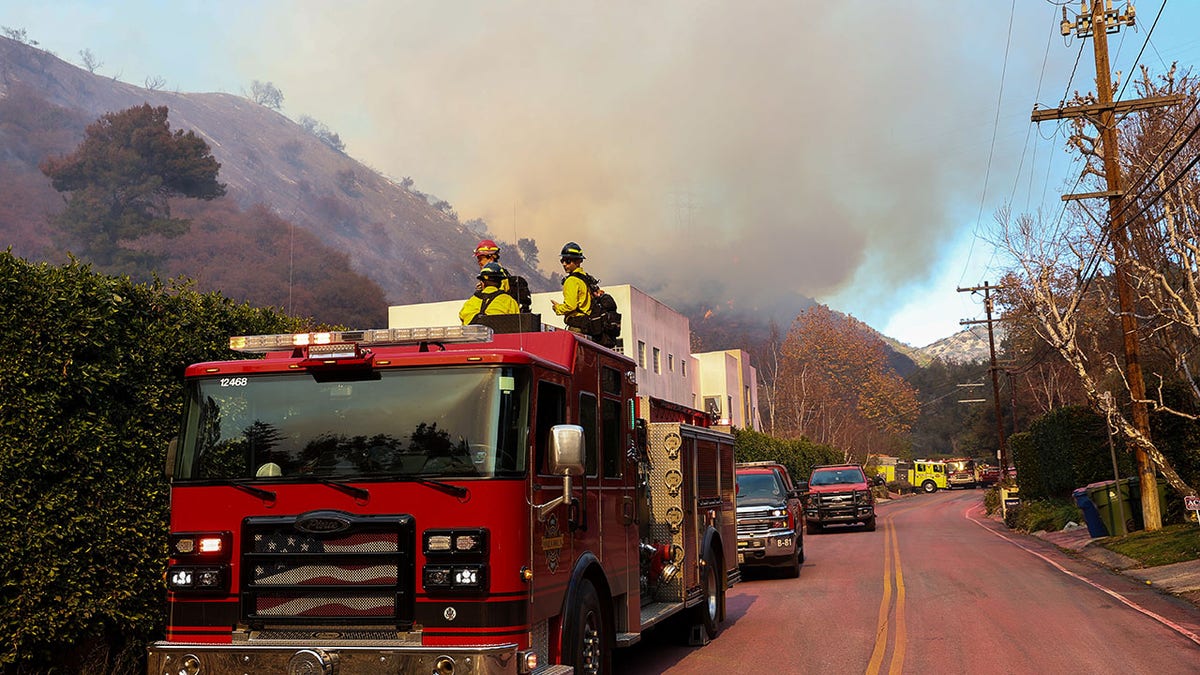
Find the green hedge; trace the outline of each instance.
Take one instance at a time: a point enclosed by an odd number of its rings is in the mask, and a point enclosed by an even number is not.
[[[284,332],[299,327],[299,322],[274,311],[238,305],[216,294],[200,294],[183,285],[141,284],[96,274],[75,260],[65,266],[31,265],[7,252],[0,253],[0,465],[4,497],[0,504],[0,573],[3,577],[0,624],[4,637],[0,666],[4,672],[134,672],[140,668],[145,641],[161,634],[165,616],[164,573],[168,494],[163,468],[166,443],[179,427],[182,373],[188,363],[229,357],[228,336],[238,334]]]
[[[764,461],[777,461],[786,467],[794,482],[807,481],[814,466],[844,462],[844,456],[841,451],[830,446],[814,443],[804,438],[793,440],[780,439],[757,431],[742,429],[734,429],[735,443],[735,457],[737,462]]]
[[[1013,435],[1010,445],[1018,471],[1017,479],[1023,501],[1039,499],[1068,500],[1073,490],[1093,482],[1113,479],[1112,462],[1106,425],[1103,417],[1082,406],[1068,406],[1050,411],[1031,423],[1028,432]],[[1122,477],[1132,474],[1132,460],[1118,444],[1117,449],[1118,464]]]

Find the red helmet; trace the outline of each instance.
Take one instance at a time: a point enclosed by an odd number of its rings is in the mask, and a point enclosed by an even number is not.
[[[482,255],[494,256],[499,257],[499,247],[495,242],[489,239],[480,241],[474,250],[474,254],[477,258]]]

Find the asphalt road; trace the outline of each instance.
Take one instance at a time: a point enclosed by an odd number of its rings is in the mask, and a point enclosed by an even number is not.
[[[701,649],[682,646],[671,629],[649,632],[640,644],[615,652],[616,673],[1058,673],[1200,673],[1200,612],[1194,606],[1062,552],[1039,539],[1016,534],[982,515],[982,491],[967,490],[915,496],[881,504],[877,532],[848,529],[806,536],[807,561],[798,580],[754,573],[728,593],[728,618],[720,637]]]

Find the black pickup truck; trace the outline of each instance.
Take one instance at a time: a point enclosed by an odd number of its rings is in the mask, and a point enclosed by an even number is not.
[[[738,537],[738,562],[741,567],[766,567],[783,569],[787,577],[798,578],[804,558],[802,514],[799,492],[795,488],[786,467],[774,462],[738,463],[735,468],[737,483],[737,504],[736,517]]]

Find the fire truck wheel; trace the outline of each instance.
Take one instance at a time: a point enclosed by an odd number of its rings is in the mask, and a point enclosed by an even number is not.
[[[704,563],[701,567],[701,585],[704,591],[705,601],[694,608],[694,625],[702,625],[710,640],[718,635],[720,609],[723,602],[723,585],[721,581],[723,576],[716,556],[711,548],[706,550],[703,556]]]
[[[926,480],[922,485],[923,491],[927,493],[932,493],[936,492],[937,488],[936,484],[930,480]]]
[[[611,672],[611,655],[614,644],[612,637],[607,633],[599,597],[592,583],[586,579],[581,581],[577,590],[577,600],[564,637],[564,660],[567,664],[573,666],[576,673],[591,675],[605,675]]]

